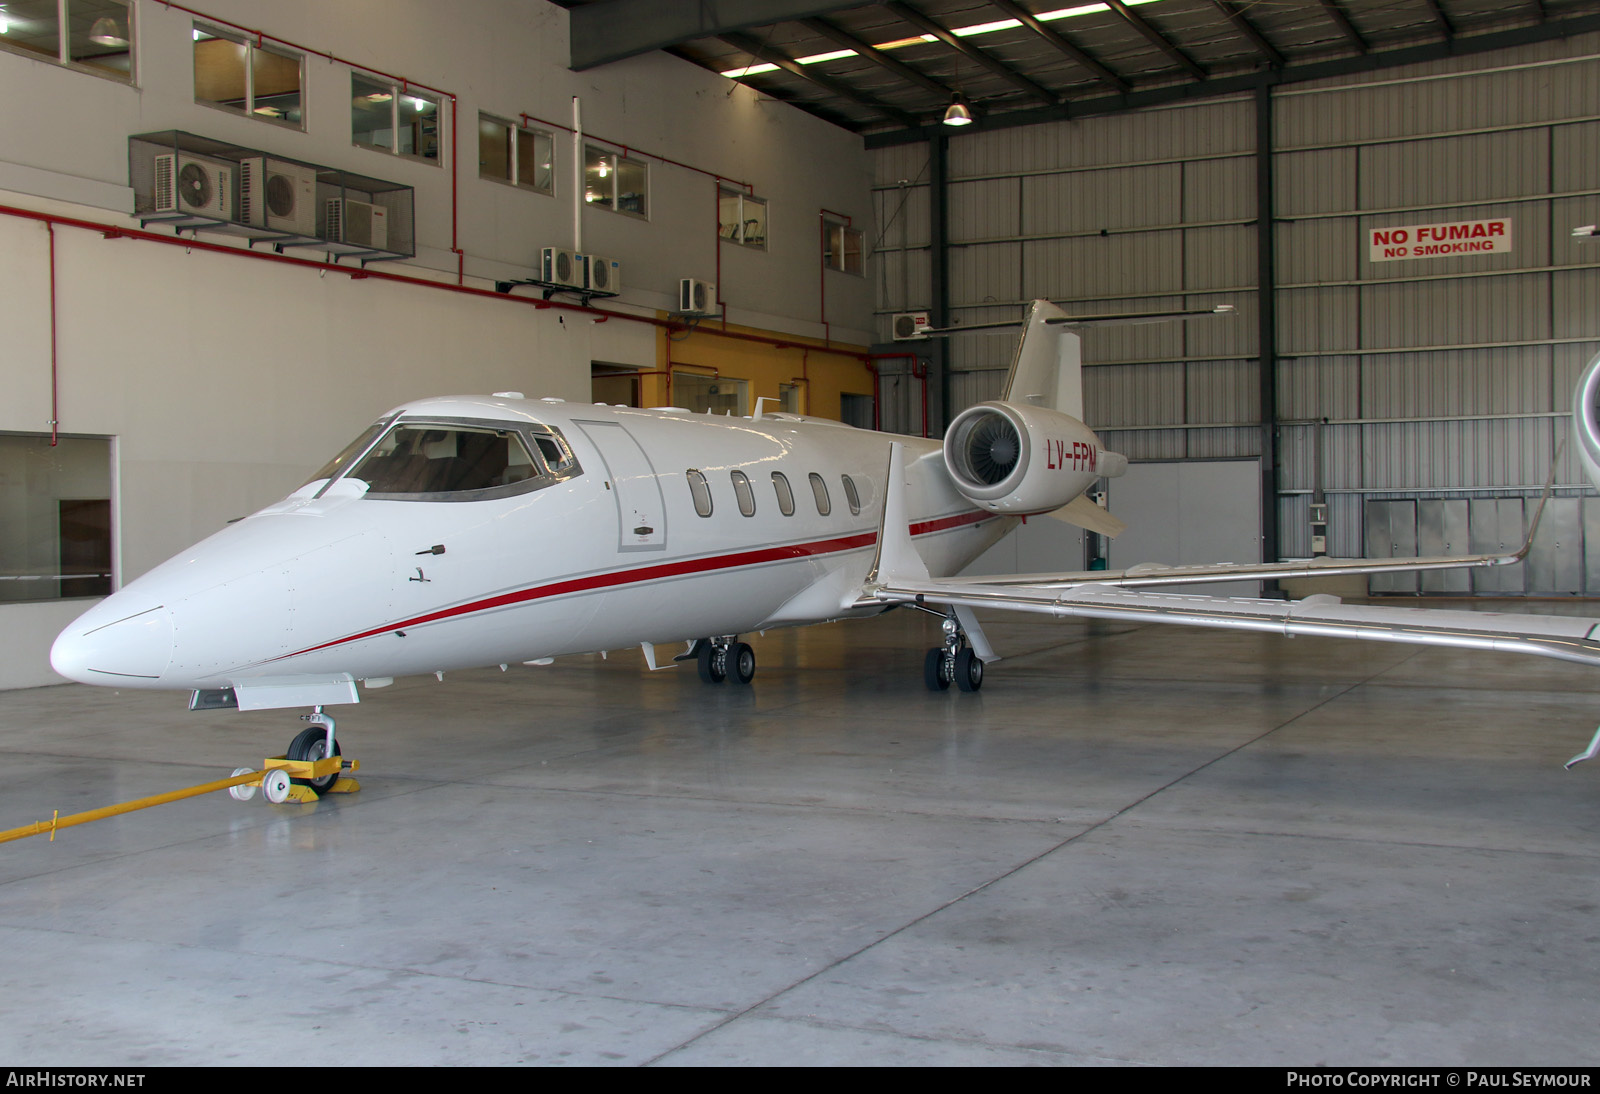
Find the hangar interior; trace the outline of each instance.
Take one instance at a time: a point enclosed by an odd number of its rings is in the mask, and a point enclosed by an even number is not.
[[[1580,616],[1600,586],[1600,506],[1565,438],[1576,377],[1600,345],[1600,245],[1573,231],[1600,218],[1600,4],[1461,0],[1114,0],[1070,9],[998,0],[871,4],[304,0],[15,0],[0,5],[0,90],[17,104],[0,157],[0,283],[10,351],[0,362],[0,794],[12,825],[207,780],[295,728],[271,712],[185,712],[175,697],[60,684],[47,662],[51,639],[89,604],[222,526],[283,496],[390,406],[430,394],[492,391],[749,415],[771,406],[891,431],[936,436],[959,410],[1000,393],[1014,333],[899,341],[897,319],[923,313],[935,329],[1014,321],[1038,297],[1082,315],[1232,307],[1226,318],[1090,329],[1084,336],[1085,420],[1149,476],[1127,503],[1157,514],[1178,483],[1254,481],[1234,538],[1252,559],[1493,551],[1520,539],[1553,464],[1554,496],[1529,562],[1497,570],[1374,578],[1372,593],[1445,594]],[[1590,670],[1464,653],[1108,624],[992,623],[1006,654],[982,695],[929,694],[916,668],[936,624],[900,613],[753,638],[764,668],[753,688],[718,691],[623,655],[398,682],[341,718],[370,775],[359,796],[277,808],[211,796],[0,848],[0,930],[13,957],[0,1045],[36,1064],[263,1063],[308,1050],[328,1063],[1595,1063],[1583,1017],[1595,983],[1591,773],[1559,769],[1593,730]],[[1030,524],[999,565],[1074,570],[1105,545]],[[1182,530],[1217,514],[1192,488],[1180,522],[1115,563],[1205,561],[1214,541]]]

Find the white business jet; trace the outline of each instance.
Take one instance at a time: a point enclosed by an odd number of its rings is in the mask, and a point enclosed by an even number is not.
[[[340,751],[324,706],[358,701],[358,684],[379,688],[399,676],[498,664],[541,663],[560,655],[639,647],[655,669],[657,644],[683,641],[706,682],[751,681],[756,659],[740,634],[914,607],[942,617],[945,642],[925,655],[926,685],[975,692],[994,653],[973,610],[983,608],[1519,651],[1600,665],[1599,620],[1341,605],[1331,596],[1292,602],[1156,593],[1151,587],[1207,581],[1516,563],[1524,554],[1449,559],[1319,560],[1314,563],[1194,566],[993,578],[950,578],[1029,515],[1051,514],[1108,536],[1123,525],[1084,495],[1128,465],[1083,424],[1078,322],[1042,300],[1032,305],[1002,399],[965,409],[940,441],[863,431],[825,420],[781,413],[740,418],[526,399],[516,393],[422,400],[391,411],[289,497],[227,527],[98,603],[59,635],[51,653],[54,669],[75,682],[192,691],[191,707],[314,708],[288,757],[315,760]]]

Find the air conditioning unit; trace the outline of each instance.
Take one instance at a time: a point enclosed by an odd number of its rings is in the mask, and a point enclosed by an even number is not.
[[[263,157],[248,157],[239,163],[240,197],[238,220],[252,226],[277,230],[303,236],[314,236],[316,232],[316,171],[311,167]]]
[[[929,326],[929,317],[927,312],[916,312],[914,313],[895,313],[892,318],[892,337],[893,341],[926,340],[928,336],[925,332]]]
[[[584,287],[585,278],[582,257],[574,252],[556,247],[546,247],[541,250],[539,280],[548,285],[580,289]]]
[[[388,211],[385,207],[349,198],[329,198],[326,203],[326,218],[324,238],[336,242],[383,250],[388,249]]]
[[[184,213],[224,220],[232,219],[234,163],[180,153],[158,155],[154,156],[154,211],[164,213]]]
[[[584,265],[585,281],[584,288],[592,292],[614,295],[621,291],[621,275],[620,262],[594,255],[586,255]]]
[[[682,314],[703,316],[713,314],[716,310],[716,286],[711,283],[690,278],[680,279],[678,312]]]

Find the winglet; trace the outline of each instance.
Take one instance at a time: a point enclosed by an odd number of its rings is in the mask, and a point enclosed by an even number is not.
[[[903,444],[895,442],[890,445],[889,462],[884,494],[884,503],[879,526],[877,548],[872,566],[867,577],[867,584],[879,584],[892,578],[929,579],[930,573],[911,540],[906,492],[906,476]]]

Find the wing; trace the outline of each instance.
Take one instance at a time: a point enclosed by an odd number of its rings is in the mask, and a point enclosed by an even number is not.
[[[1448,559],[1336,560],[1308,563],[1134,568],[1116,573],[1094,572],[987,578],[931,578],[911,542],[905,504],[903,453],[893,444],[877,558],[853,606],[888,605],[943,606],[961,612],[964,625],[973,608],[983,607],[1052,615],[1327,636],[1526,653],[1600,666],[1600,619],[1342,604],[1336,597],[1317,595],[1298,601],[1218,597],[1142,591],[1138,586],[1305,575],[1506,564],[1522,560],[1532,538],[1515,554]]]
[[[1286,601],[1144,592],[1088,583],[1065,589],[1042,586],[970,584],[957,579],[889,580],[869,587],[858,603],[940,605],[958,608],[988,607],[1068,618],[1075,617],[1261,631],[1289,635],[1315,635],[1534,654],[1600,667],[1600,619],[1342,604],[1336,597],[1318,595],[1297,601]]]

